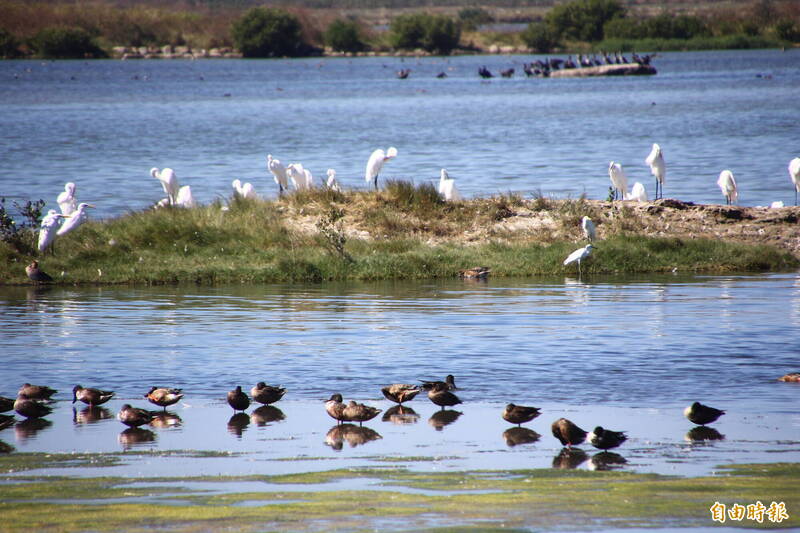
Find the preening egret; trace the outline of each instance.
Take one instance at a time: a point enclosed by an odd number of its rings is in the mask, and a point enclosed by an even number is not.
[[[63,215],[70,215],[76,210],[77,206],[75,195],[76,185],[71,182],[67,182],[64,187],[64,192],[60,193],[57,198],[57,202]]]
[[[296,190],[303,190],[311,188],[313,178],[310,171],[304,168],[301,163],[294,163],[286,166],[286,174],[292,182],[293,185]]]
[[[455,184],[454,179],[450,178],[445,168],[440,170],[440,180],[438,190],[440,196],[446,201],[460,201],[463,199]]]
[[[796,157],[790,161],[788,168],[790,176],[795,188],[795,205],[798,205],[798,191],[800,191],[800,157]]]
[[[51,282],[54,280],[47,274],[39,269],[38,261],[34,261],[30,265],[26,266],[26,273],[29,279],[37,283],[42,282]]]
[[[574,251],[564,260],[563,265],[568,265],[576,261],[578,265],[578,274],[581,275],[581,262],[589,257],[593,248],[593,244],[589,244]]]
[[[60,236],[64,235],[75,229],[85,222],[88,218],[87,208],[94,208],[94,205],[86,203],[80,203],[78,206],[76,211],[71,215],[69,219],[62,223],[56,234]]]
[[[590,243],[595,241],[596,237],[596,228],[593,222],[587,215],[582,218],[582,226],[583,232],[585,237]]]
[[[397,156],[398,150],[394,147],[389,147],[385,153],[383,149],[377,149],[373,151],[366,165],[365,176],[365,181],[368,183],[372,181],[376,190],[377,190],[377,180],[382,167],[385,162]]]
[[[333,169],[327,169],[327,175],[328,177],[326,183],[326,187],[330,190],[337,192],[341,192],[341,189],[336,179],[336,171]]]
[[[165,168],[161,170],[155,167],[150,170],[151,176],[159,180],[165,193],[166,193],[169,200],[169,205],[175,205],[177,201],[177,197],[180,187],[176,174],[171,168]]]
[[[279,159],[274,159],[271,154],[268,154],[267,159],[267,166],[269,171],[273,174],[274,180],[279,187],[279,197],[288,187],[288,183],[286,169]]]
[[[234,195],[244,199],[253,199],[257,198],[257,195],[252,184],[248,182],[243,185],[239,179],[232,180],[232,186],[234,190]]]
[[[39,252],[44,252],[53,242],[65,216],[65,215],[59,213],[55,210],[51,209],[46,216],[42,219],[38,240],[38,247]]]
[[[644,185],[640,182],[635,182],[631,189],[630,194],[625,199],[641,202],[647,202],[648,200],[647,194]]]
[[[193,197],[190,185],[180,187],[177,196],[175,200],[175,205],[179,207],[189,208],[193,208],[197,205]]]
[[[723,170],[718,177],[717,183],[726,199],[726,204],[730,205],[736,202],[738,197],[738,191],[736,182],[732,173],[730,170]]]
[[[619,198],[624,200],[627,193],[627,178],[621,164],[611,161],[608,169],[609,175],[614,191],[614,199],[617,199],[617,193],[619,193]]]
[[[654,143],[650,153],[645,160],[645,163],[649,165],[652,174],[656,179],[656,185],[655,200],[663,196],[663,184],[665,180],[665,164],[660,146],[656,143]],[[659,191],[661,191],[661,196],[659,196]]]

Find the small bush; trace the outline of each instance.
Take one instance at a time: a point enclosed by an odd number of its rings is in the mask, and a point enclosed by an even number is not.
[[[364,50],[366,46],[361,37],[359,26],[355,21],[348,21],[339,19],[331,23],[326,30],[324,36],[324,41],[326,45],[336,51],[355,53]]]
[[[494,18],[484,9],[480,7],[467,7],[461,9],[458,13],[458,18],[463,28],[468,31],[476,31],[480,25],[490,23],[494,21]]]
[[[531,22],[526,29],[522,32],[521,37],[527,46],[539,53],[550,53],[555,48],[559,46],[558,36],[551,30],[549,26],[541,22]]]
[[[604,36],[604,25],[609,21],[617,17],[624,17],[626,13],[625,7],[617,0],[573,0],[573,1],[555,6],[547,13],[545,20],[552,32],[560,37],[574,40],[594,42],[602,40]]]
[[[40,57],[52,59],[77,59],[106,57],[105,53],[95,44],[89,33],[82,29],[77,28],[51,27],[44,29],[37,33],[32,40],[32,46]]]
[[[301,37],[301,25],[296,17],[281,9],[257,7],[250,10],[232,24],[231,33],[236,47],[240,50],[244,57],[271,57],[296,56],[303,55],[307,48]]]
[[[460,39],[461,30],[460,25],[451,18],[441,15],[432,15],[421,13],[399,15],[393,19],[390,26],[390,41],[392,46],[397,49],[411,49],[422,48],[429,52],[447,55],[457,46]]]
[[[19,43],[15,37],[11,33],[4,29],[0,28],[0,58],[5,59],[12,59],[17,57],[20,55],[19,48]]]
[[[774,31],[777,38],[783,40],[795,43],[800,42],[800,30],[793,20],[789,18],[781,18],[774,24]]]

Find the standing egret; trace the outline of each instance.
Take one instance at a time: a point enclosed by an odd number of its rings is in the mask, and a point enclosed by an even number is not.
[[[389,147],[385,153],[383,149],[377,149],[373,151],[366,165],[365,174],[365,180],[368,184],[372,180],[376,191],[377,189],[377,182],[379,174],[384,163],[388,160],[396,157],[398,152],[395,147]]]
[[[585,237],[590,243],[595,241],[596,237],[596,228],[593,222],[587,215],[582,218],[582,226],[583,232]]]
[[[578,249],[574,251],[564,260],[563,264],[565,266],[574,262],[577,262],[578,266],[578,273],[580,277],[581,271],[581,262],[589,257],[593,248],[593,244],[589,244],[584,247]]]
[[[64,192],[60,193],[57,198],[57,202],[63,215],[71,215],[76,210],[77,206],[75,195],[76,185],[71,182],[67,182],[64,187]]]
[[[267,165],[268,169],[273,175],[275,183],[279,185],[279,197],[284,193],[282,192],[288,188],[287,173],[286,169],[279,159],[274,159],[271,154],[268,154],[267,159]]]
[[[720,174],[717,183],[726,199],[726,204],[730,205],[736,202],[738,197],[738,190],[736,182],[732,173],[730,170],[723,170]]]
[[[795,205],[798,206],[798,191],[800,191],[800,157],[796,157],[790,161],[788,168],[790,176],[795,188]]]
[[[336,171],[332,168],[327,170],[327,175],[328,177],[326,183],[326,187],[330,190],[337,192],[341,192],[341,189],[336,179]]]
[[[177,194],[174,205],[179,207],[192,208],[196,207],[196,202],[193,197],[190,185],[181,186]]]
[[[627,180],[626,175],[621,164],[611,161],[608,168],[609,175],[614,191],[614,199],[617,199],[617,193],[619,193],[619,198],[624,200],[627,193]]]
[[[656,179],[656,186],[655,199],[662,197],[663,199],[663,185],[665,178],[665,164],[660,146],[656,143],[654,143],[650,153],[645,160],[645,163],[649,165],[652,174]],[[659,190],[661,190],[661,196],[659,196]]]
[[[644,185],[640,182],[635,182],[631,189],[630,194],[625,199],[641,202],[647,202],[648,200],[647,194]]]
[[[253,199],[257,198],[257,195],[252,184],[248,182],[243,185],[239,179],[232,180],[232,186],[234,190],[234,196],[244,199]]]
[[[311,187],[313,177],[309,171],[305,169],[301,163],[292,163],[286,167],[286,174],[291,181],[296,190],[303,190]]]
[[[175,172],[170,168],[159,169],[154,167],[150,171],[151,176],[159,180],[165,193],[166,193],[169,201],[169,205],[175,205],[177,201],[177,197],[180,186]]]
[[[455,180],[450,178],[445,168],[440,170],[440,179],[438,191],[440,196],[446,201],[460,201],[463,199],[455,184]]]
[[[51,209],[41,222],[37,249],[38,247],[39,252],[45,252],[47,248],[51,245],[55,238],[56,234],[62,223],[62,219],[68,217],[59,213],[55,210]]]
[[[75,211],[68,220],[61,225],[61,228],[56,232],[57,236],[61,236],[66,234],[75,229],[88,220],[88,214],[85,210],[88,208],[94,208],[94,205],[86,203],[80,203]]]

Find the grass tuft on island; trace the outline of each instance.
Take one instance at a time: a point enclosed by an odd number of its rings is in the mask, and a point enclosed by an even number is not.
[[[107,220],[90,222],[56,241],[54,252],[39,256],[40,267],[61,284],[123,284],[315,282],[330,280],[368,280],[450,278],[458,276],[459,270],[479,265],[491,267],[493,276],[526,276],[576,273],[575,265],[562,266],[565,256],[585,244],[579,222],[585,214],[595,221],[600,239],[592,256],[582,267],[584,274],[685,271],[690,272],[772,271],[798,268],[798,258],[773,246],[668,231],[653,227],[653,213],[666,218],[669,205],[598,202],[582,198],[561,200],[505,194],[453,203],[442,202],[433,186],[392,180],[381,192],[312,190],[292,193],[276,200],[244,200],[237,198],[191,209],[175,208],[149,209]],[[32,232],[15,245],[0,241],[0,278],[4,284],[27,283],[24,268],[33,258],[35,236]],[[709,205],[709,216],[729,225],[735,216]]]

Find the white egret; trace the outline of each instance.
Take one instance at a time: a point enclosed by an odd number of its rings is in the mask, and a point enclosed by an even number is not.
[[[286,168],[278,159],[274,159],[271,154],[268,154],[267,159],[267,165],[268,169],[273,175],[275,183],[279,185],[279,196],[288,188],[287,173]]]
[[[86,208],[94,208],[94,205],[86,203],[80,203],[75,212],[71,215],[69,219],[62,224],[60,229],[57,231],[57,235],[60,236],[67,234],[81,225],[88,219],[88,213],[86,212]]]
[[[790,161],[788,168],[790,176],[795,188],[795,205],[798,205],[798,191],[800,191],[800,157],[796,157]]]
[[[663,197],[663,185],[665,178],[666,169],[661,148],[657,143],[654,143],[650,153],[645,160],[645,163],[649,165],[652,174],[656,179],[656,186],[655,199],[659,199],[659,190],[661,190],[661,197]]]
[[[193,197],[190,185],[180,187],[174,205],[179,206],[177,207],[193,208],[197,205]]]
[[[62,219],[68,217],[51,208],[41,222],[37,249],[41,252],[45,252],[55,239],[56,233],[59,229],[62,223]]]
[[[585,237],[590,243],[595,241],[596,237],[596,228],[593,222],[587,215],[582,218],[582,226],[583,232]]]
[[[568,265],[572,263],[577,262],[578,266],[578,274],[581,275],[581,262],[589,257],[593,248],[593,244],[587,244],[587,245],[574,251],[564,260],[563,265]]]
[[[438,190],[440,196],[446,201],[460,201],[463,199],[455,184],[454,179],[450,178],[445,168],[440,170],[440,180]]]
[[[732,172],[729,170],[723,170],[718,177],[717,183],[726,199],[726,204],[730,205],[736,202],[738,197],[738,188]]]
[[[292,163],[286,167],[286,174],[291,181],[296,190],[302,190],[310,188],[312,180],[313,179],[310,172],[305,169],[301,163]]]
[[[336,179],[336,173],[335,169],[327,169],[327,175],[328,177],[326,183],[326,187],[330,190],[337,192],[341,192],[341,189]]]
[[[244,199],[253,199],[257,198],[257,195],[252,184],[248,182],[242,185],[241,180],[237,179],[232,181],[232,186],[234,190],[234,195]]]
[[[635,182],[631,189],[630,194],[625,199],[641,202],[647,202],[648,200],[647,194],[644,185],[640,182]]]
[[[180,187],[176,174],[171,168],[165,168],[161,170],[155,167],[150,170],[151,176],[159,180],[165,193],[166,193],[169,201],[169,205],[175,205],[177,201],[177,197]]]
[[[366,165],[365,174],[365,181],[368,183],[372,181],[376,190],[377,190],[377,180],[382,167],[385,162],[397,156],[398,150],[394,147],[389,147],[385,153],[383,149],[377,149],[373,151]]]
[[[75,195],[76,185],[71,182],[67,182],[64,187],[64,192],[60,193],[57,198],[57,202],[63,215],[71,215],[76,210],[77,206]]]
[[[608,168],[609,175],[614,191],[614,199],[617,199],[617,193],[619,193],[619,198],[624,200],[627,193],[627,178],[625,173],[621,164],[611,161]]]

